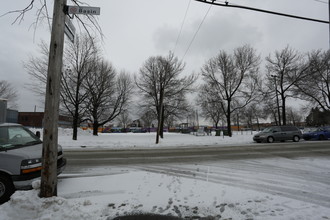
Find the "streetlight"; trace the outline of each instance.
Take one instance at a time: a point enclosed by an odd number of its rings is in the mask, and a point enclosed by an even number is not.
[[[281,125],[281,119],[280,110],[279,101],[277,93],[277,85],[276,81],[277,75],[271,75],[272,78],[273,76],[275,83],[275,88],[276,98],[277,106],[278,118],[279,124],[277,125]]]

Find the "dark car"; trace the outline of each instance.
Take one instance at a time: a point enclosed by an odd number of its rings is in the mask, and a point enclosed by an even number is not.
[[[326,140],[330,139],[330,126],[326,127],[322,127],[312,130],[303,134],[303,139],[306,140]]]
[[[253,140],[258,143],[262,142],[266,142],[271,143],[275,141],[282,141],[291,140],[295,142],[299,142],[300,138],[302,137],[302,133],[301,132],[297,127],[293,126],[273,126],[267,128],[260,132],[254,135]]]

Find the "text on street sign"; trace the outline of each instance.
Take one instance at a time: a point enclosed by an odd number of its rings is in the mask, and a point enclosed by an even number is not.
[[[68,8],[66,9],[68,9],[67,13],[70,14],[77,14],[94,15],[100,15],[100,7],[92,7],[76,6],[68,6]]]

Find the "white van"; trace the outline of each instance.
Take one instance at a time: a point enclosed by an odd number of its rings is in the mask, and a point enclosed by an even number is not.
[[[0,125],[0,204],[8,201],[13,192],[17,189],[30,189],[32,182],[41,177],[42,161],[42,141],[31,131],[21,125],[17,124],[4,123]],[[61,146],[58,147],[58,160],[57,162],[58,174],[64,170],[66,164],[66,160],[63,156],[63,152]]]

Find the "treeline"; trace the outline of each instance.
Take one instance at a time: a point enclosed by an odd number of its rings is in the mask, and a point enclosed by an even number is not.
[[[199,115],[211,122],[213,126],[217,126],[223,121],[231,136],[231,124],[243,122],[249,127],[263,119],[270,119],[278,125],[283,125],[304,120],[295,110],[287,105],[294,99],[306,100],[309,105],[305,110],[317,107],[320,112],[330,112],[330,52],[318,50],[303,54],[289,47],[274,52],[263,60],[255,49],[248,45],[238,47],[231,51],[220,50],[216,56],[209,58],[196,74],[184,73],[185,64],[171,52],[165,56],[151,56],[142,65],[134,77],[124,70],[119,71],[109,62],[105,59],[97,40],[88,36],[81,36],[65,48],[64,61],[61,84],[61,114],[68,115],[73,118],[73,139],[77,140],[77,128],[82,122],[93,123],[93,134],[96,135],[99,127],[115,120],[124,127],[129,122],[131,113],[136,114],[144,123],[148,127],[157,122],[156,144],[159,142],[159,137],[163,137],[164,126],[171,127],[181,121],[186,122],[191,119],[196,120],[196,107],[200,107]],[[48,56],[48,48],[43,42],[40,46],[40,56],[30,58],[24,65],[32,80],[30,88],[39,95],[44,95],[47,70]],[[194,105],[187,99],[187,95],[194,93],[197,97]]]

